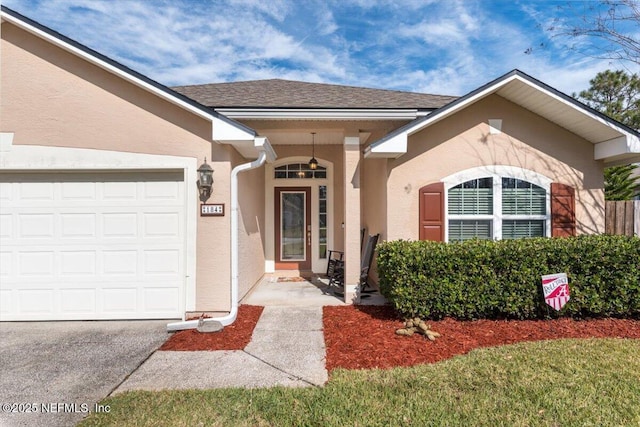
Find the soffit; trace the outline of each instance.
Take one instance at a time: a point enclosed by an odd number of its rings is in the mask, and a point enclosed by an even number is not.
[[[312,136],[310,130],[261,130],[260,134],[267,137],[272,145],[312,145]],[[344,138],[345,134],[343,130],[338,130],[322,129],[324,130],[317,131],[315,137],[315,145],[339,145],[344,143]]]
[[[497,90],[496,94],[520,106],[553,122],[575,134],[593,143],[610,140],[620,136],[620,130],[615,128],[609,123],[587,110],[581,108],[537,87],[532,86],[525,81],[514,79]]]

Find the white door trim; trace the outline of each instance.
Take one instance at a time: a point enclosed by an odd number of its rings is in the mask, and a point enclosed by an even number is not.
[[[312,259],[312,272],[317,273],[322,273],[326,271],[327,260],[318,258],[319,234],[319,186],[323,185],[327,186],[327,248],[333,248],[334,236],[334,189],[333,185],[334,179],[333,163],[321,158],[317,158],[320,165],[327,169],[327,179],[274,179],[274,172],[276,167],[291,163],[305,163],[309,162],[309,157],[294,156],[280,159],[273,163],[266,163],[265,168],[265,224],[275,224],[274,191],[275,187],[311,187],[311,193]],[[275,273],[275,231],[272,226],[265,226],[265,273]]]

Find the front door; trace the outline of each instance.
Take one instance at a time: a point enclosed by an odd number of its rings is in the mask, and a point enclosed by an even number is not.
[[[311,270],[311,264],[311,187],[275,187],[275,246],[276,260],[275,265],[276,269]]]

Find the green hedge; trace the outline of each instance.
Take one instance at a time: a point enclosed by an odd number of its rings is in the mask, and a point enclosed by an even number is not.
[[[568,316],[577,318],[592,317],[617,317],[640,318],[640,238],[619,236],[593,235],[570,238],[543,238],[495,241],[474,240],[461,243],[444,243],[425,241],[392,241],[379,244],[377,261],[381,292],[403,316],[417,316],[433,319],[452,317],[459,319],[499,318],[528,319]],[[544,303],[540,276],[560,272],[568,274],[571,299],[559,313]]]

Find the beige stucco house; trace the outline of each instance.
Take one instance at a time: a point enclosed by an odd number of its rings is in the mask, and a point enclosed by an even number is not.
[[[0,162],[0,319],[8,320],[183,318],[190,313],[212,312],[231,322],[239,300],[266,274],[287,270],[321,273],[326,270],[328,249],[343,250],[346,262],[345,301],[353,300],[359,276],[361,229],[380,234],[382,240],[407,239],[459,240],[474,237],[494,239],[600,233],[604,228],[603,167],[640,160],[640,134],[519,71],[513,71],[464,96],[454,97],[279,80],[227,83],[169,88],[2,6]],[[200,195],[198,169],[205,162],[214,169],[211,193]],[[317,169],[309,168],[310,158],[317,158]]]

